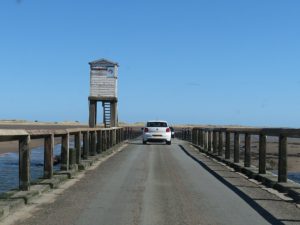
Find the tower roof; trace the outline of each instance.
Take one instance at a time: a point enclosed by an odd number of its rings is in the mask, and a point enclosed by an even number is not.
[[[103,58],[101,59],[100,59],[90,62],[89,63],[90,66],[102,66],[100,65],[107,66],[119,66],[117,62],[114,62]]]

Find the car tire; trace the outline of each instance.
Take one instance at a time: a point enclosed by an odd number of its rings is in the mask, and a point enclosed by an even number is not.
[[[146,145],[147,143],[148,142],[143,140],[143,144]]]
[[[171,141],[166,141],[167,146],[168,145],[171,145]]]

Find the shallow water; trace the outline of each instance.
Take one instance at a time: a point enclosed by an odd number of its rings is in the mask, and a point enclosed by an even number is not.
[[[300,172],[289,172],[288,175],[288,179],[292,180],[300,184]]]
[[[2,193],[15,188],[18,188],[19,184],[19,153],[6,153],[1,155],[0,156],[0,193]],[[31,161],[30,165],[31,165],[30,169],[31,181],[35,181],[39,178],[43,177],[44,159],[44,151],[43,147],[39,147],[31,150]],[[61,151],[61,144],[55,146],[54,151],[54,155],[60,155]],[[58,171],[60,169],[60,165],[54,165],[54,171]]]

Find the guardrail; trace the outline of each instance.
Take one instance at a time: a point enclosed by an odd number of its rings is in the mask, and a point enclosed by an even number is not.
[[[178,132],[178,137],[180,137],[184,140],[190,141],[195,145],[205,151],[220,157],[237,164],[240,163],[240,136],[244,134],[244,167],[247,168],[251,167],[251,137],[256,134],[259,138],[258,141],[259,145],[258,152],[258,174],[266,174],[266,161],[267,139],[268,136],[273,136],[278,137],[278,182],[287,182],[287,155],[288,143],[287,138],[300,138],[300,129],[270,128],[245,128],[211,127],[194,127],[192,128],[185,128]],[[233,157],[231,154],[231,146],[233,146]],[[230,138],[232,134],[234,138]]]
[[[140,133],[132,128],[126,127],[120,127],[116,128],[78,128],[54,130],[22,130],[0,129],[0,142],[11,141],[19,141],[19,189],[25,191],[29,190],[31,181],[30,174],[30,149],[29,144],[32,139],[44,139],[44,179],[51,179],[53,176],[53,159],[54,157],[53,152],[55,144],[53,139],[57,137],[61,138],[61,170],[66,171],[70,170],[74,164],[80,164],[82,159],[88,159],[89,156],[94,156],[103,152],[115,145],[120,143],[125,140],[134,138]],[[74,151],[76,160],[72,160],[70,149],[70,136],[74,136]]]

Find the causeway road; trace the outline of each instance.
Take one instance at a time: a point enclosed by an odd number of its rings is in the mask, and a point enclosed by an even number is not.
[[[142,145],[140,138],[132,141],[121,151],[94,169],[87,171],[80,180],[57,196],[55,200],[41,204],[26,218],[21,218],[13,224],[31,225],[35,224],[52,225],[70,224],[79,225],[189,225],[212,224],[232,225],[239,224],[247,225],[260,224],[300,224],[300,212],[296,204],[281,199],[260,186],[241,175],[199,153],[186,143],[175,139],[171,146],[158,143]],[[199,154],[196,161],[191,154]],[[220,178],[216,173],[221,173],[225,178]]]

